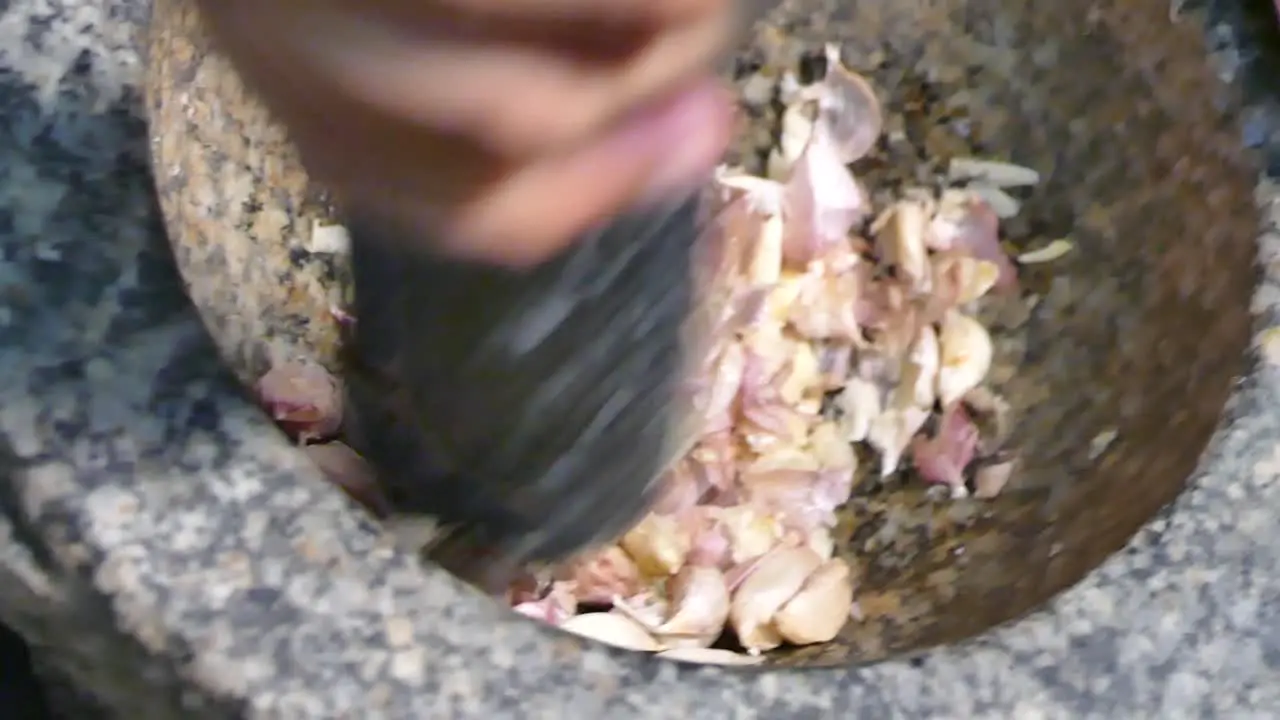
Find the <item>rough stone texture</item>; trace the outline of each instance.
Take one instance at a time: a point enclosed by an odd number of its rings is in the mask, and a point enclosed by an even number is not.
[[[1280,709],[1280,524],[1280,365],[1275,341],[1280,313],[1280,186],[1263,180],[1256,195],[1266,219],[1259,245],[1261,281],[1255,293],[1257,363],[1236,391],[1191,488],[1102,567],[1039,613],[977,640],[919,657],[848,670],[758,673],[686,668],[582,645],[516,619],[446,576],[399,553],[269,427],[217,360],[215,347],[187,300],[163,238],[147,175],[135,31],[146,15],[143,4],[125,1],[11,0],[0,5],[0,313],[0,462],[7,480],[0,487],[0,617],[28,637],[50,665],[126,717],[561,717],[568,706],[585,717],[1027,717],[1273,717]],[[1232,80],[1261,60],[1240,49],[1231,2],[1210,7],[1210,36],[1222,78]],[[1245,118],[1243,141],[1270,151],[1273,177],[1280,177],[1276,107],[1258,99]]]

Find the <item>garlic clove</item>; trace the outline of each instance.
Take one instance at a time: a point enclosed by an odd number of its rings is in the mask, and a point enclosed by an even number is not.
[[[829,642],[839,633],[849,619],[853,603],[853,579],[850,567],[844,560],[838,558],[827,561],[810,575],[796,595],[784,604],[774,616],[774,624],[781,636],[790,643],[802,645]]]
[[[851,442],[860,442],[866,439],[873,421],[882,414],[880,389],[872,382],[859,377],[851,377],[838,397],[837,404],[843,414],[842,423],[847,439]]]
[[[585,638],[624,649],[643,652],[658,652],[662,647],[643,626],[625,615],[613,612],[597,612],[573,616],[561,623],[559,628]]]
[[[857,458],[852,445],[842,434],[834,422],[824,421],[814,426],[809,435],[809,445],[811,449],[811,456],[815,458],[821,469],[856,469],[857,463]]]
[[[948,168],[948,179],[954,183],[966,183],[975,181],[996,187],[1005,188],[1037,185],[1040,181],[1040,174],[1033,169],[1005,162],[967,157],[957,157],[950,160]]]
[[[940,349],[938,335],[931,325],[924,325],[920,330],[904,361],[901,380],[894,393],[893,403],[894,407],[913,407],[928,408],[933,406],[936,396],[935,390],[940,363]]]
[[[770,214],[761,225],[759,240],[750,259],[747,274],[750,283],[761,286],[774,284],[780,281],[783,261],[783,250],[784,228],[782,214]]]
[[[929,411],[918,407],[888,409],[871,423],[865,440],[879,453],[881,458],[880,469],[882,478],[887,477],[896,471],[903,455],[912,439],[923,426],[929,415]]]
[[[732,596],[729,620],[740,642],[747,650],[757,652],[772,649],[781,644],[782,638],[772,624],[773,615],[802,588],[805,581],[822,563],[821,558],[808,547],[785,547],[777,549],[764,558],[738,587]]]
[[[825,527],[819,527],[810,531],[806,537],[804,544],[821,558],[825,561],[831,559],[834,554],[835,548],[835,542],[833,537],[829,528]]]
[[[659,577],[670,575],[679,571],[692,547],[692,534],[673,517],[650,512],[647,517],[625,534],[620,543],[622,547],[635,561],[640,570],[647,575]]]
[[[719,569],[712,567],[686,566],[668,584],[673,609],[670,618],[655,630],[657,635],[695,636],[715,638],[723,628],[729,614],[730,598],[724,575]]]
[[[664,622],[670,613],[670,603],[660,594],[651,590],[647,590],[628,597],[615,596],[612,600],[613,608],[612,612],[624,615],[650,632],[654,630]]]
[[[791,167],[799,160],[813,135],[818,116],[818,103],[811,100],[801,100],[788,105],[782,112],[782,128],[778,136],[778,168],[784,172],[790,172]]]
[[[800,404],[803,399],[820,393],[822,382],[819,361],[811,343],[805,342],[794,343],[787,371],[778,389],[779,394],[783,401],[791,405]]]
[[[1074,249],[1074,245],[1069,239],[1061,238],[1052,241],[1044,247],[1022,253],[1016,257],[1018,263],[1024,265],[1051,262],[1065,256]]]
[[[937,378],[938,396],[943,405],[947,406],[959,400],[967,393],[978,386],[990,370],[994,353],[993,342],[988,332],[978,321],[955,310],[949,310],[942,319],[939,335],[939,342],[941,353],[941,363]]]
[[[932,276],[926,244],[926,236],[930,220],[927,209],[922,202],[899,201],[875,222],[880,227],[876,234],[876,246],[887,264],[893,265],[916,293],[929,293],[932,283]]]
[[[343,225],[329,224],[317,220],[312,223],[312,230],[307,248],[309,252],[317,254],[326,254],[345,255],[350,253],[350,238],[349,233]]]
[[[819,118],[826,126],[828,134],[833,140],[841,161],[846,165],[863,157],[872,150],[883,130],[883,111],[877,95],[871,85],[865,78],[846,67],[841,60],[839,44],[829,42],[824,48],[827,61],[827,72],[819,87],[818,101],[821,112]]]
[[[739,564],[756,557],[762,556],[774,548],[783,534],[782,524],[774,517],[760,512],[749,506],[743,505],[720,509],[717,515],[730,544],[730,558],[733,563]]]
[[[975,472],[973,497],[980,499],[990,499],[996,497],[1010,481],[1015,464],[1013,460],[1005,462],[991,464],[980,468]]]
[[[765,660],[762,656],[753,656],[721,649],[709,648],[677,648],[659,652],[656,657],[683,663],[734,666],[758,665]]]
[[[1000,188],[979,183],[967,185],[966,189],[975,197],[986,203],[999,219],[1007,219],[1015,217],[1020,213],[1021,207],[1020,202]]]
[[[965,255],[943,255],[933,258],[933,279],[935,288],[944,288],[952,304],[963,305],[978,299],[985,295],[995,286],[1000,276],[1000,267],[992,262]]]

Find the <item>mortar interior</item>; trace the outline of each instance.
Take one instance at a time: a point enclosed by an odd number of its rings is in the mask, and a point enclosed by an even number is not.
[[[1026,322],[1027,347],[1004,390],[1018,417],[1013,440],[1023,459],[1015,481],[993,502],[934,500],[917,485],[863,494],[845,546],[866,568],[858,600],[866,619],[849,625],[832,644],[778,652],[772,664],[831,665],[872,660],[963,639],[1032,610],[1095,567],[1181,491],[1219,416],[1247,349],[1257,212],[1251,200],[1257,169],[1241,150],[1232,99],[1209,69],[1200,24],[1172,21],[1162,0],[1036,5],[998,0],[798,0],[777,6],[740,50],[736,73],[839,42],[847,65],[872,77],[888,106],[953,101],[956,91],[967,92],[965,130],[971,150],[1038,169],[1044,178],[1007,232],[1024,240],[1070,236],[1076,249],[1038,281],[1043,298]],[[190,7],[180,0],[157,0],[153,13],[148,87],[158,188],[173,244],[191,295],[230,364],[245,379],[260,373],[282,343],[332,365],[337,360],[337,329],[324,326],[328,299],[345,291],[342,259],[300,258],[292,246],[328,208],[321,192],[305,178],[283,134],[244,92],[224,62],[211,55]],[[285,257],[315,288],[275,281],[274,256]],[[745,127],[734,153],[745,159],[759,148],[760,120]],[[948,130],[924,145],[949,152]],[[240,188],[243,203],[226,203],[227,188]],[[304,306],[302,313],[263,311]]]

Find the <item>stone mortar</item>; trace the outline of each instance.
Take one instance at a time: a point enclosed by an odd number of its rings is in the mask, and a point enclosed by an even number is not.
[[[843,670],[748,673],[679,666],[581,644],[518,620],[446,575],[400,553],[279,436],[246,398],[183,291],[151,192],[138,96],[142,79],[136,32],[148,15],[144,3],[16,0],[0,10],[0,99],[4,106],[0,181],[0,336],[11,350],[1,360],[0,437],[6,481],[0,489],[0,616],[29,638],[47,665],[120,715],[139,717],[561,717],[565,708],[614,717],[818,717],[851,712],[873,717],[1261,717],[1280,710],[1280,555],[1274,509],[1280,501],[1280,237],[1274,225],[1280,218],[1280,109],[1258,79],[1277,75],[1257,49],[1257,9],[1227,2],[1180,8],[1178,32],[1169,31],[1169,9],[1146,2],[1088,8],[1103,27],[1169,35],[1159,42],[1118,46],[1151,76],[1153,102],[1190,109],[1160,93],[1167,67],[1143,64],[1145,49],[1195,39],[1188,27],[1204,27],[1214,72],[1233,93],[1198,98],[1203,113],[1242,90],[1239,144],[1263,151],[1271,162],[1254,195],[1263,218],[1257,250],[1261,270],[1253,295],[1255,363],[1238,383],[1189,489],[1089,577],[1029,617],[968,642],[903,660]],[[162,189],[182,169],[159,167]],[[1204,70],[1183,80],[1205,90]]]

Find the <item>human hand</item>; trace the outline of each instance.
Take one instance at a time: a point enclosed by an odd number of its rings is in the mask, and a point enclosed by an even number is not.
[[[728,142],[732,103],[711,74],[714,59],[724,49],[733,21],[730,0],[198,0],[215,37],[244,78],[289,129],[310,173],[346,203],[376,212],[406,227],[429,227],[449,254],[517,266],[535,263],[555,253],[581,232],[635,203],[678,193],[704,181]]]

